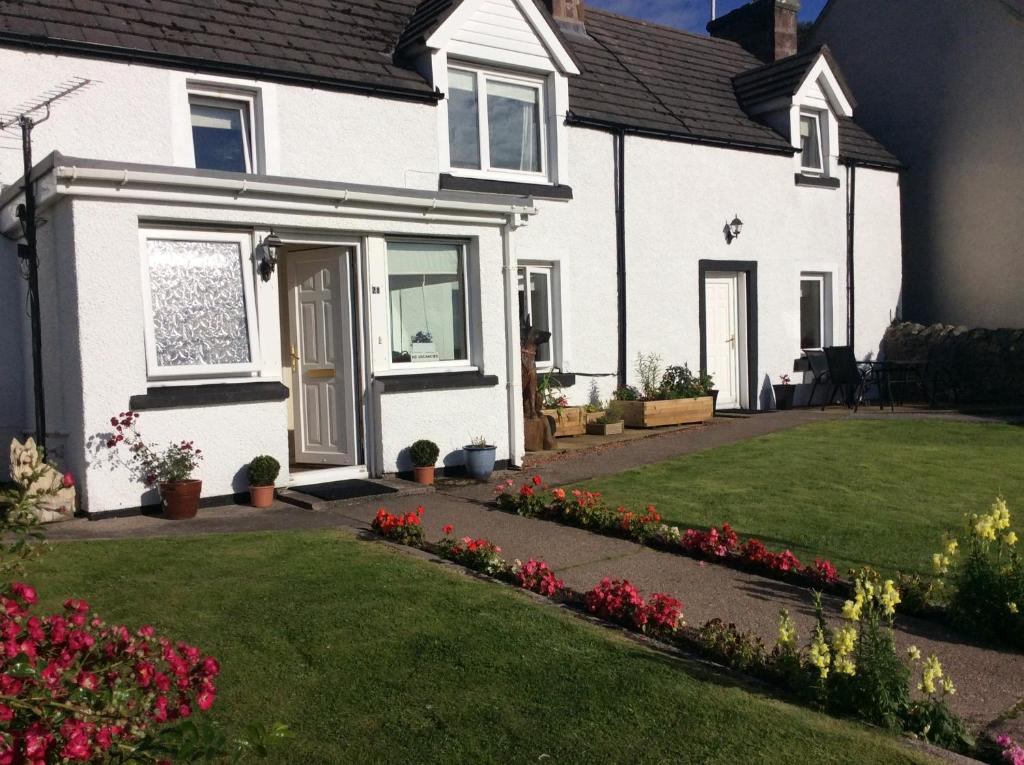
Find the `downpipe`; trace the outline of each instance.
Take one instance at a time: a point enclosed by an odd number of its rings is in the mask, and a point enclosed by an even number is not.
[[[518,311],[517,277],[518,265],[514,247],[513,232],[527,221],[526,216],[509,215],[506,224],[502,226],[503,273],[505,297],[505,310],[507,401],[509,445],[509,467],[521,468],[522,464],[523,425],[521,368]]]

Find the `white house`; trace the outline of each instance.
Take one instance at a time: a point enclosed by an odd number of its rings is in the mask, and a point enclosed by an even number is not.
[[[103,458],[110,416],[132,408],[148,440],[192,439],[205,450],[204,495],[211,502],[245,491],[244,466],[256,453],[274,454],[285,466],[280,483],[292,485],[407,470],[406,446],[419,437],[437,441],[446,465],[457,466],[469,437],[483,435],[498,444],[498,460],[518,465],[523,451],[519,348],[520,313],[554,333],[540,366],[559,374],[571,400],[584,403],[593,380],[604,397],[631,378],[638,351],[713,373],[721,407],[755,410],[771,407],[771,385],[806,348],[853,343],[858,356],[872,355],[901,298],[899,162],[853,122],[855,100],[827,49],[795,55],[795,0],[758,0],[719,21],[707,38],[584,7],[572,0],[336,0],[299,4],[213,0],[203,7],[155,0],[108,0],[105,15],[29,1],[0,8],[0,114],[75,76],[91,81],[34,130],[39,228],[43,372],[48,437],[79,480],[85,510],[94,514],[138,508],[157,500]],[[34,379],[17,244],[23,188],[20,145],[7,132],[0,146],[0,351],[5,359],[0,428],[4,436],[32,432]]]

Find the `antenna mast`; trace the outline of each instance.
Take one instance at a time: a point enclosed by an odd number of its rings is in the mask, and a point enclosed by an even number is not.
[[[0,131],[6,131],[15,126],[20,129],[23,159],[23,181],[24,203],[18,206],[17,212],[23,231],[24,244],[18,243],[18,256],[25,262],[27,269],[29,308],[31,324],[33,365],[35,433],[38,446],[45,451],[46,437],[45,399],[43,381],[37,238],[36,196],[32,177],[32,156],[31,137],[34,127],[50,118],[52,105],[88,87],[93,81],[79,77],[74,77],[5,112],[0,112]]]

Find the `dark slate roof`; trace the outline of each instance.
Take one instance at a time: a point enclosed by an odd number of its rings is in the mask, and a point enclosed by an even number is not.
[[[181,67],[402,98],[435,100],[434,91],[411,65],[397,63],[396,50],[411,48],[437,28],[462,0],[72,0],[0,0],[0,44]],[[746,73],[767,68],[735,43],[652,24],[587,7],[587,36],[559,34],[583,73],[570,79],[570,119],[577,124],[616,127],[683,140],[787,153],[793,151],[787,140],[743,110],[733,81],[747,81]],[[841,127],[843,153],[849,160],[896,167],[896,160],[852,122]]]
[[[582,75],[570,80],[570,104],[574,118],[708,142],[733,144],[773,151],[792,151],[790,144],[775,131],[748,116],[739,105],[731,80],[738,73],[759,66],[760,62],[735,43],[652,24],[587,7],[586,24],[590,39],[570,38],[583,70]]]
[[[852,119],[848,118],[840,118],[838,123],[839,131],[839,161],[845,164],[862,165],[896,170],[902,167],[898,159],[893,155],[881,144]]]
[[[821,46],[769,63],[736,75],[733,80],[737,97],[744,108],[749,109],[780,98],[789,98],[794,96],[810,70],[821,56],[825,57],[844,94],[851,105],[855,105],[855,99],[828,47]]]
[[[371,91],[395,97],[432,98],[432,90],[416,71],[394,64],[392,54],[401,32],[416,9],[418,0],[73,0],[0,0],[0,44],[56,49],[107,58],[123,58],[173,66],[178,65],[281,81],[297,81],[324,87]]]

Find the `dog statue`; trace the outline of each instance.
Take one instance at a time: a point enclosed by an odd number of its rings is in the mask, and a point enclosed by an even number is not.
[[[76,490],[73,478],[70,474],[63,474],[44,460],[34,439],[30,436],[24,444],[13,438],[10,447],[10,474],[13,481],[18,484],[28,497],[33,499],[33,507],[40,522],[45,523],[68,519],[73,516],[76,505]]]

